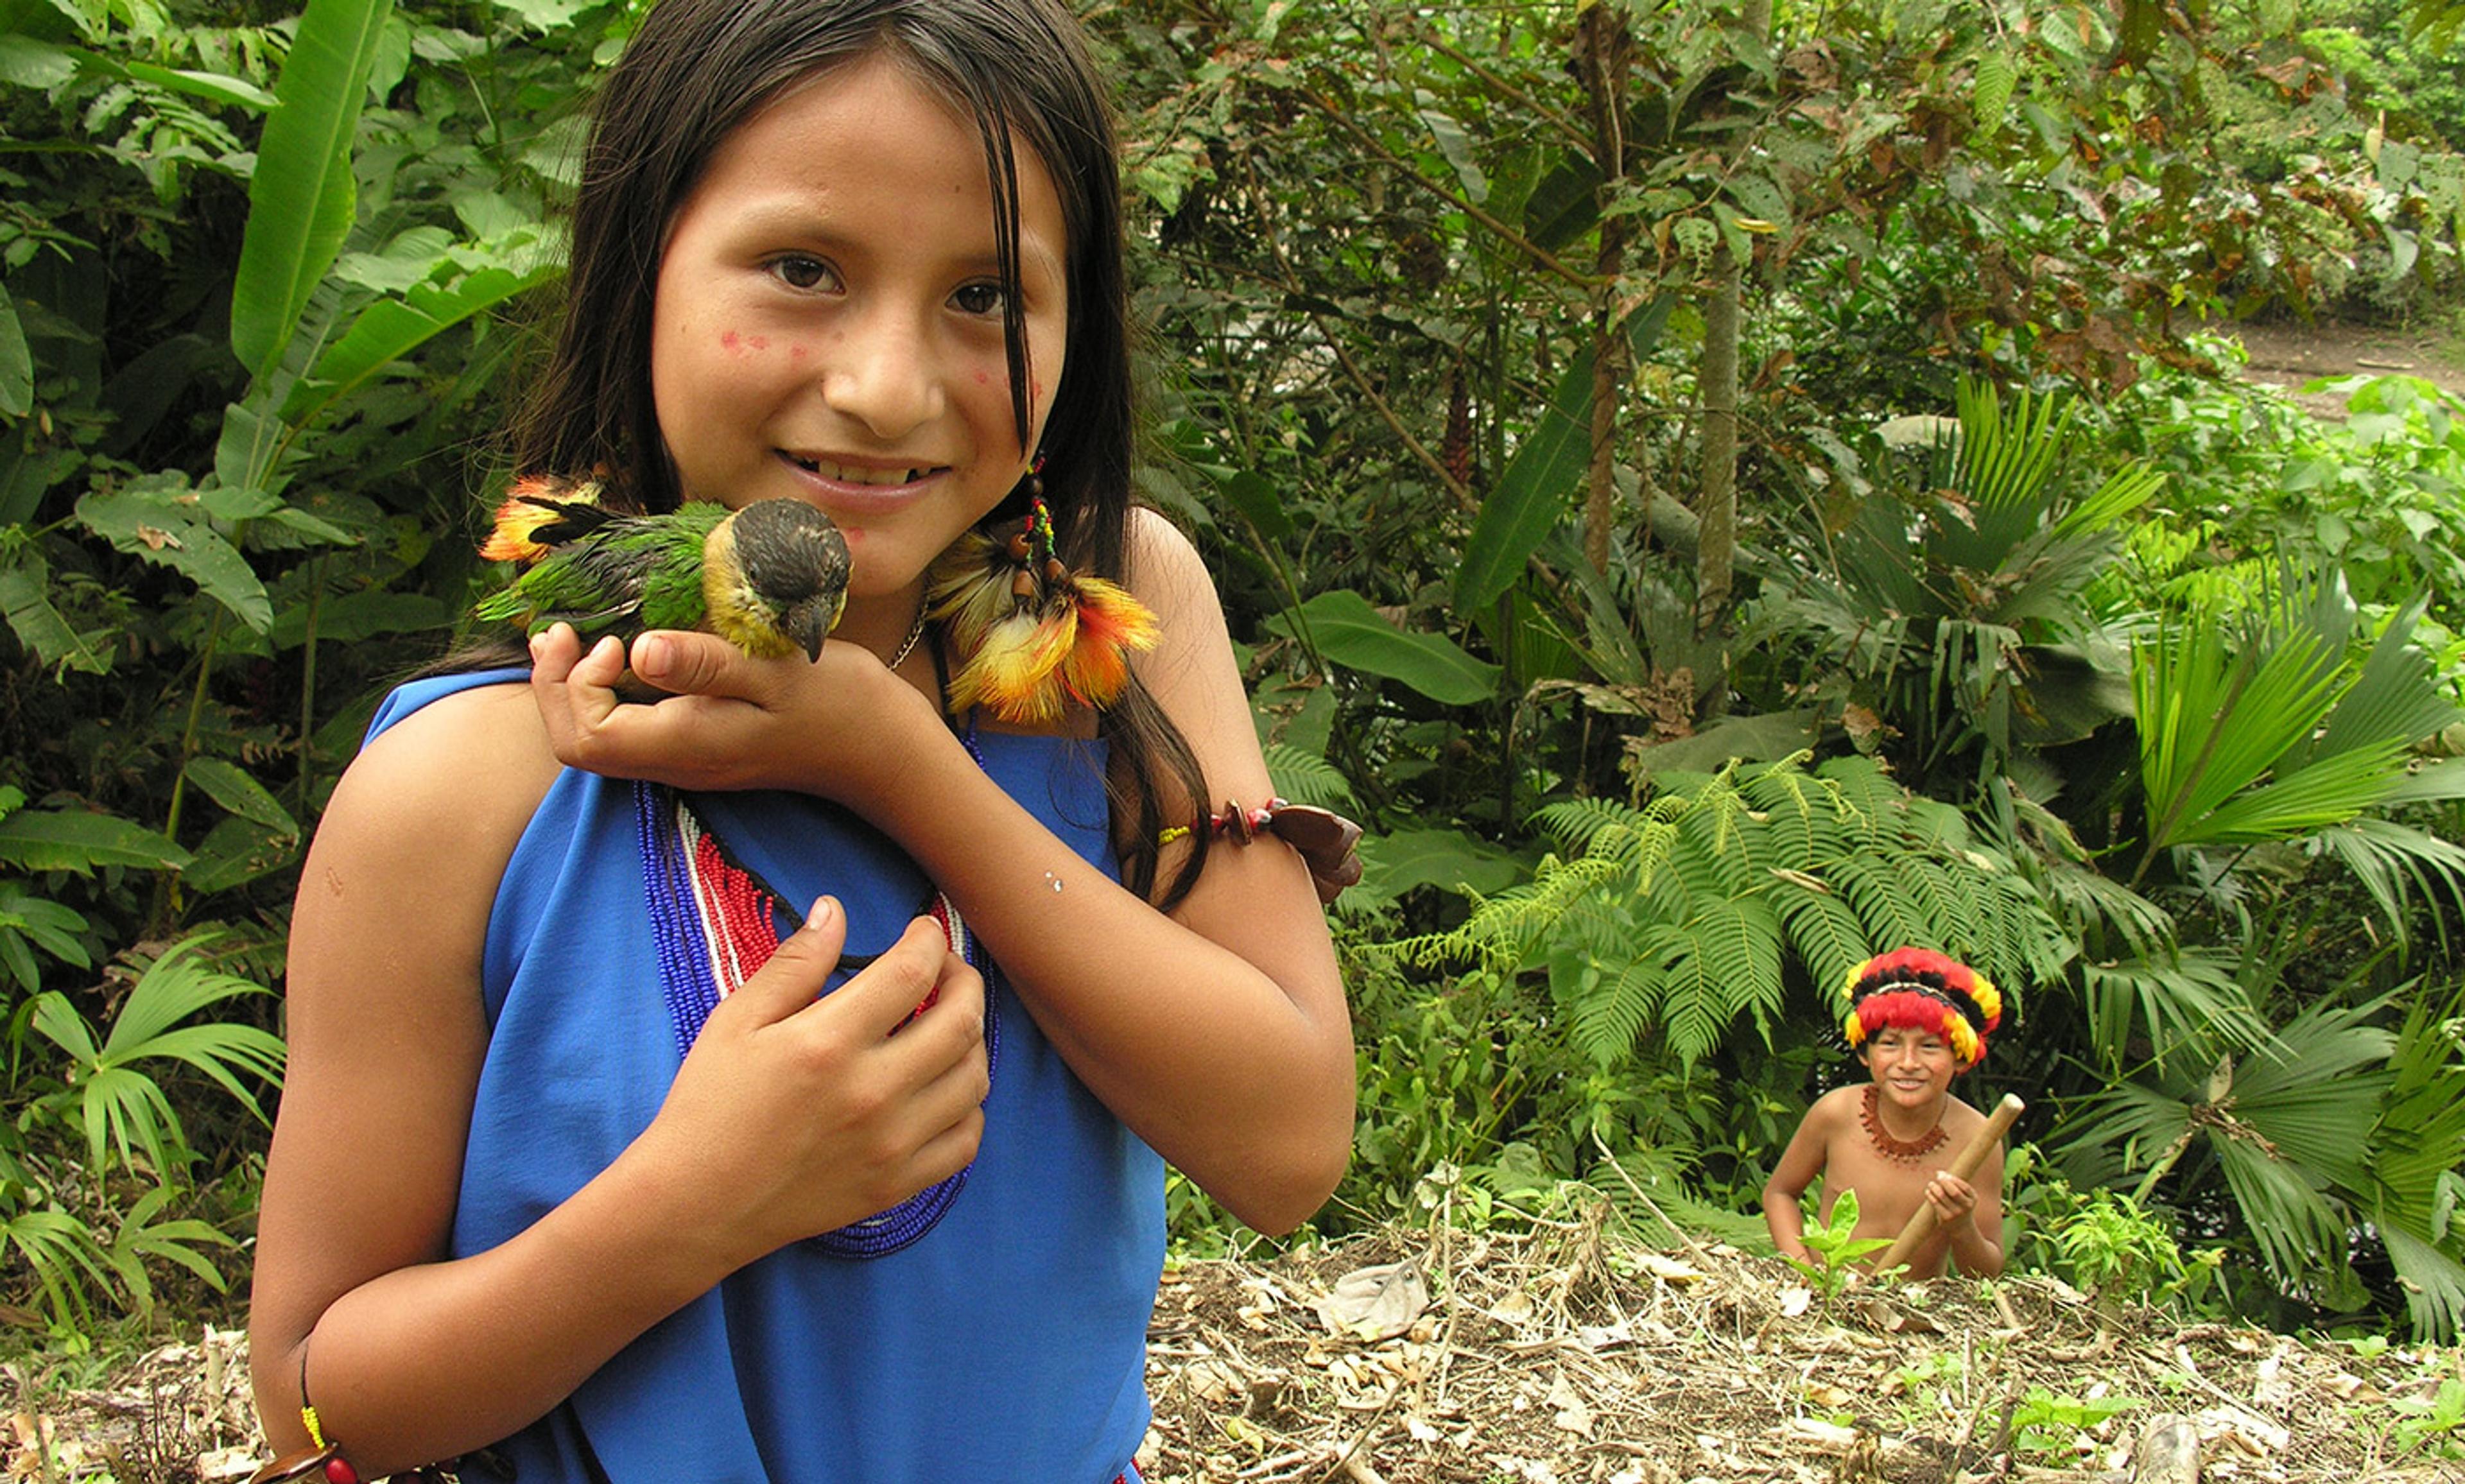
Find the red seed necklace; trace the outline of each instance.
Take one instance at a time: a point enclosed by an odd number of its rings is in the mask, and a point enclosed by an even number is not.
[[[1862,1092],[1861,1121],[1872,1144],[1882,1156],[1898,1163],[1913,1164],[1944,1143],[1949,1136],[1939,1120],[1926,1134],[1915,1141],[1903,1141],[1895,1137],[1883,1126],[1879,1115],[1879,1089],[1870,1084]]]

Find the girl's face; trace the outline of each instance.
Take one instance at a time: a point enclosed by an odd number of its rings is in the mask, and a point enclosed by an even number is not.
[[[926,565],[1023,477],[1062,370],[1068,317],[1065,230],[1059,199],[1045,168],[1024,143],[1014,143],[1020,210],[1017,260],[1032,381],[1030,447],[1019,447],[1009,379],[991,195],[977,128],[894,61],[873,56],[829,73],[768,105],[725,139],[673,221],[656,282],[650,366],[656,415],[684,497],[736,506],[773,496],[804,499],[828,513],[846,532],[854,559],[850,617],[872,606],[880,624],[904,625]]]
[[[1944,1037],[1908,1027],[1887,1026],[1864,1042],[1863,1052],[1875,1083],[1887,1096],[1908,1107],[1921,1107],[1946,1095],[1957,1069],[1955,1054]]]

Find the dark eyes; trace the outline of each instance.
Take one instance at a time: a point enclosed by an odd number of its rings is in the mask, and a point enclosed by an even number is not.
[[[1004,296],[999,284],[987,282],[965,284],[952,297],[951,303],[963,312],[971,315],[988,316],[1000,312],[1004,302]]]
[[[774,277],[790,288],[806,292],[833,292],[842,286],[836,270],[826,260],[803,254],[785,254],[770,259],[766,266]],[[948,302],[962,314],[978,317],[999,316],[1007,299],[998,282],[982,281],[964,284],[952,294]]]
[[[835,283],[835,275],[828,264],[817,258],[799,255],[788,255],[773,260],[770,266],[773,274],[783,282],[793,288],[807,290],[828,287]]]

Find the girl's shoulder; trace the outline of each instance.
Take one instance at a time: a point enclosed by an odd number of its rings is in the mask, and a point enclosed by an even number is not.
[[[362,847],[406,857],[460,858],[500,867],[560,770],[529,687],[520,672],[451,678],[450,683],[420,681],[396,692],[380,708],[368,741],[344,773],[320,827]]]
[[[1127,532],[1129,587],[1163,620],[1196,606],[1221,616],[1212,580],[1202,557],[1188,536],[1167,517],[1153,508],[1139,506],[1129,511]]]

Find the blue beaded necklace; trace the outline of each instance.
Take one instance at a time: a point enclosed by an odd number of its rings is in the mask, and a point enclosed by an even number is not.
[[[766,963],[780,942],[780,896],[707,830],[682,794],[662,785],[636,781],[633,787],[646,902],[662,989],[681,1060],[721,1001]],[[874,1258],[896,1252],[922,1237],[939,1221],[965,1187],[966,1168],[877,1214],[809,1239],[821,1251],[847,1258]],[[936,888],[925,909],[941,924],[952,949],[986,979],[985,1036],[989,1074],[998,1064],[997,970],[947,897]],[[961,739],[981,768],[984,764],[972,713]],[[842,968],[861,968],[872,957],[843,955]]]

